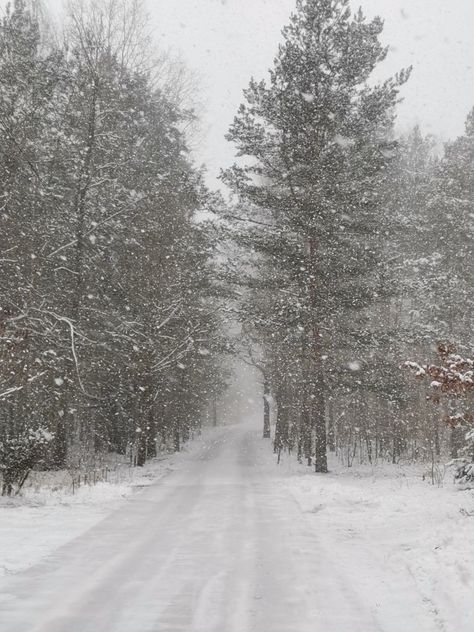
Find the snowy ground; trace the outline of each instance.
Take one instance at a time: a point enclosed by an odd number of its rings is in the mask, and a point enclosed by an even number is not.
[[[375,471],[367,468],[339,469],[327,476],[316,476],[287,458],[278,469],[268,446],[251,427],[240,426],[215,432],[183,456],[179,456],[166,477],[125,499],[109,498],[99,509],[95,500],[43,504],[0,508],[0,557],[5,561],[4,542],[24,545],[24,558],[15,561],[13,545],[6,564],[10,571],[21,569],[50,552],[41,562],[20,573],[9,572],[0,579],[0,632],[296,632],[401,632],[471,632],[474,628],[474,613],[471,606],[474,583],[474,493],[456,491],[448,483],[441,489],[427,485],[416,472],[391,468]],[[50,530],[50,541],[39,534]]]
[[[313,474],[304,474],[302,468],[287,460],[283,465],[287,477],[279,481],[296,502],[311,530],[317,531],[318,546],[331,557],[332,574],[337,572],[348,590],[346,599],[361,603],[367,616],[366,623],[353,625],[349,629],[395,631],[400,630],[465,632],[474,630],[474,611],[472,607],[474,584],[474,492],[455,489],[447,474],[443,489],[422,481],[423,467],[384,466],[380,468],[358,467],[349,470],[335,464],[336,471],[315,484]],[[334,607],[343,613],[345,609],[335,602]],[[328,625],[325,630],[337,630],[337,626]]]
[[[171,472],[184,466],[193,451],[200,450],[206,441],[206,432],[202,437],[194,441],[192,445],[179,455],[166,455],[149,462],[142,468],[129,468],[126,464],[119,463],[109,474],[109,483],[100,482],[92,486],[86,484],[72,491],[71,480],[67,472],[44,473],[32,474],[22,492],[22,496],[10,498],[0,496],[0,576],[14,574],[29,568],[66,543],[78,537],[120,506],[128,496],[151,484]]]

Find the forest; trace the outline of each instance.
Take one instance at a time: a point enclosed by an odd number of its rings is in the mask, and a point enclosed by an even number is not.
[[[323,474],[334,455],[348,468],[357,463],[428,463],[434,483],[437,465],[452,461],[458,482],[474,481],[473,355],[474,111],[466,113],[465,134],[444,144],[418,127],[403,135],[396,128],[397,110],[411,67],[383,80],[373,78],[389,51],[381,42],[384,21],[351,11],[348,0],[297,0],[267,76],[250,79],[226,138],[236,151],[236,165],[222,169],[220,190],[213,190],[193,155],[193,132],[199,118],[191,103],[192,79],[177,61],[152,46],[139,1],[73,2],[59,34],[38,0],[14,0],[6,9],[0,25],[0,467],[3,495],[19,492],[31,470],[68,470],[76,475],[99,469],[109,453],[119,453],[139,467],[162,451],[177,451],[205,425],[221,423],[226,413],[217,406],[232,380],[232,365],[242,362],[259,377],[263,437],[272,441],[277,462],[285,452]]]

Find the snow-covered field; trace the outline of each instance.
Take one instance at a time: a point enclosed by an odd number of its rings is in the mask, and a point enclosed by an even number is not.
[[[8,571],[0,580],[0,632],[203,632],[401,632],[471,632],[474,628],[472,597],[474,585],[474,492],[456,490],[447,479],[444,488],[432,487],[421,478],[421,469],[390,466],[379,468],[355,467],[348,470],[334,463],[331,475],[317,476],[287,456],[277,468],[268,442],[261,441],[258,430],[242,425],[210,432],[186,453],[150,465],[140,478],[127,485],[102,484],[71,496],[27,498],[25,503],[3,504],[0,509],[0,563]],[[147,484],[147,488],[130,491]]]

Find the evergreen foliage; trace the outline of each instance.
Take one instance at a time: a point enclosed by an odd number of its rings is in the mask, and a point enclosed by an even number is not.
[[[381,84],[368,83],[373,71],[387,54],[379,39],[383,27],[379,18],[367,23],[361,11],[352,16],[347,0],[298,0],[296,10],[285,30],[268,82],[252,80],[228,135],[246,161],[226,171],[224,177],[250,216],[262,222],[251,224],[242,239],[261,255],[258,274],[272,294],[266,301],[253,291],[260,324],[268,331],[260,338],[269,356],[276,352],[280,371],[273,372],[274,390],[278,402],[277,449],[288,446],[290,412],[296,400],[308,460],[314,453],[316,471],[326,472],[326,401],[330,378],[325,358],[329,358],[338,373],[352,344],[344,328],[345,322],[355,323],[356,315],[380,297],[383,274],[382,253],[384,218],[382,213],[387,170],[397,151],[392,135],[394,111],[401,85],[409,78],[407,70]],[[266,316],[261,315],[262,302],[266,307]],[[294,366],[284,361],[291,356]]]

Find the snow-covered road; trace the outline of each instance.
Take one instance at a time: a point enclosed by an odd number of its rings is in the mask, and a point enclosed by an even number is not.
[[[7,578],[0,585],[0,632],[316,632],[383,632],[451,630],[428,597],[419,591],[409,567],[386,564],[386,558],[374,543],[356,538],[350,528],[351,508],[347,508],[347,530],[335,529],[321,504],[305,510],[269,458],[262,458],[262,442],[252,429],[237,426],[217,433],[211,441],[189,458],[185,467],[137,494],[92,529],[31,569]],[[461,624],[457,631],[469,630]]]

